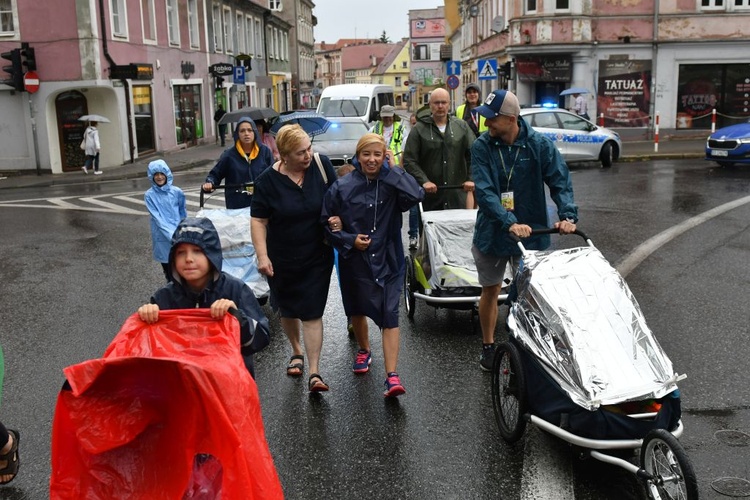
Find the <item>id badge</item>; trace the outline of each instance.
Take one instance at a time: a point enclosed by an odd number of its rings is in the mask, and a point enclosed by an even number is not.
[[[255,194],[254,193],[254,184],[249,184],[245,185],[245,190],[246,194],[251,195]]]
[[[501,192],[501,206],[508,211],[514,211],[514,195],[512,191],[506,192]]]

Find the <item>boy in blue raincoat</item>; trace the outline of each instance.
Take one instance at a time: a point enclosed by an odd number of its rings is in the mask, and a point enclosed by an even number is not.
[[[382,136],[369,132],[358,141],[354,162],[355,170],[350,174],[339,178],[329,189],[324,198],[321,220],[326,226],[326,237],[339,253],[339,266],[342,297],[346,314],[351,320],[359,347],[353,366],[354,373],[366,373],[371,363],[371,357],[367,317],[371,318],[382,330],[384,363],[386,376],[384,397],[392,397],[404,394],[405,390],[396,371],[399,348],[399,329],[398,325],[399,303],[403,283],[404,255],[401,233],[402,214],[424,198],[424,190],[413,177],[400,168],[391,168],[386,157],[386,143]]]
[[[179,187],[173,185],[173,176],[170,169],[163,159],[150,162],[147,169],[148,177],[151,183],[151,187],[144,195],[145,202],[150,215],[150,223],[152,239],[153,255],[154,260],[161,263],[167,281],[171,281],[171,275],[168,264],[172,236],[179,222],[187,216],[185,195]]]
[[[138,309],[140,319],[150,324],[158,321],[160,309],[210,308],[213,318],[221,318],[232,309],[240,324],[240,345],[246,368],[254,378],[253,354],[267,346],[270,340],[268,321],[250,287],[240,280],[222,271],[223,260],[219,235],[209,218],[184,218],[174,232],[169,258],[169,265],[172,281],[155,292],[150,301]]]

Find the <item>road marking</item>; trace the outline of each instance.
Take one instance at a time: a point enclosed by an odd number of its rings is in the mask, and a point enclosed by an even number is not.
[[[687,231],[722,214],[746,204],[750,203],[750,195],[719,206],[684,221],[654,236],[638,246],[622,258],[615,266],[620,274],[624,278],[647,258],[661,247]]]
[[[37,198],[7,201],[0,202],[0,207],[31,208],[41,208],[63,210],[74,210],[124,214],[129,215],[149,215],[148,210],[136,210],[130,206],[126,206],[106,200],[116,200],[124,202],[128,205],[134,204],[141,208],[145,208],[144,191],[132,191],[121,193],[93,196],[69,196],[49,198]],[[196,199],[200,196],[200,187],[183,190],[186,196],[186,204],[191,207],[201,208],[199,201],[193,201],[192,197]],[[204,208],[217,209],[225,209],[223,198],[216,198],[217,203],[207,203],[204,199]]]

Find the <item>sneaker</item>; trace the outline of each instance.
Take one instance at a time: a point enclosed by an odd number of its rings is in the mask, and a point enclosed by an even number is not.
[[[354,373],[366,373],[369,369],[371,362],[371,352],[361,349],[357,351],[354,363],[352,368]]]
[[[385,383],[384,397],[395,397],[403,394],[406,392],[405,389],[401,383],[398,374],[395,372],[390,372],[387,376]]]
[[[494,359],[495,347],[496,346],[492,345],[482,347],[482,352],[480,356],[480,368],[484,371],[488,372],[492,370]]]
[[[81,167],[81,170],[85,173],[83,174],[88,174],[88,170],[86,166],[82,166],[84,167]]]
[[[418,241],[416,237],[410,237],[409,240],[409,249],[413,250],[417,248],[418,244]]]
[[[94,171],[94,174],[97,175],[101,175],[102,173],[102,171],[98,170]]]

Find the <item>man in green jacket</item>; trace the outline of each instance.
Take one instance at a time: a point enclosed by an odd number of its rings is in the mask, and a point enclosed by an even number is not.
[[[470,162],[472,157],[470,152],[475,136],[464,120],[449,115],[450,99],[447,89],[438,88],[431,93],[429,103],[431,115],[419,117],[417,123],[410,132],[404,149],[403,164],[406,171],[415,177],[426,193],[423,203],[424,211],[434,210],[467,208],[466,194],[474,191],[474,184],[471,180]],[[463,189],[449,189],[438,191],[438,186],[462,186]]]

